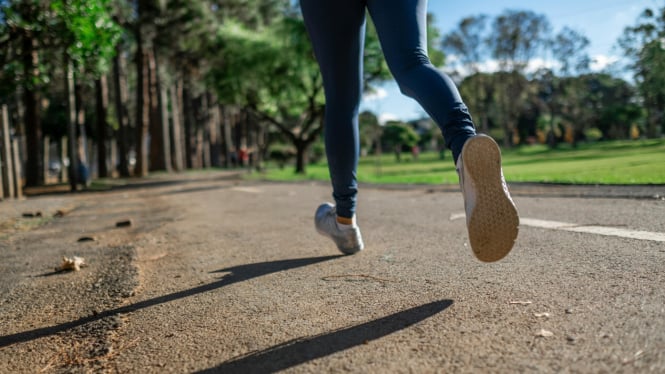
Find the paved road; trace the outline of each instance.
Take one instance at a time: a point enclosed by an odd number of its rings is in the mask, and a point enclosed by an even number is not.
[[[330,198],[326,184],[288,184],[240,182],[227,175],[215,173],[161,180],[103,193],[34,198],[22,203],[0,203],[0,256],[0,372],[270,372],[284,370],[291,372],[665,372],[665,202],[657,196],[659,187],[626,188],[614,194],[598,188],[520,185],[514,188],[523,223],[515,250],[499,264],[483,264],[474,259],[467,245],[461,197],[455,187],[363,188],[359,205],[359,219],[367,249],[356,256],[339,256],[333,244],[314,232],[312,217],[317,204]],[[89,266],[76,273],[53,273],[61,255],[84,255]],[[30,218],[15,218],[20,211],[41,209],[47,218],[61,206],[67,213],[32,230]],[[115,221],[133,219],[131,228],[115,228]],[[95,241],[76,242],[85,235]]]

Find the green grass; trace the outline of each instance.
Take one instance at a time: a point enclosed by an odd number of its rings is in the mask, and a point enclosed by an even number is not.
[[[504,173],[508,182],[535,182],[589,184],[665,184],[665,139],[649,140],[600,142],[591,144],[580,144],[576,149],[564,144],[555,150],[543,145],[524,146],[514,149],[502,150]],[[408,154],[404,154],[400,163],[396,162],[393,154],[385,154],[380,157],[373,156],[361,157],[358,169],[358,181],[367,183],[388,184],[426,184],[457,183],[457,176],[448,151],[444,160],[440,160],[437,153],[423,153],[417,161]],[[296,175],[292,165],[282,169],[269,165],[266,172],[259,175],[255,174],[249,177],[283,181],[310,180],[328,180],[329,176],[325,161],[308,166],[306,175]]]

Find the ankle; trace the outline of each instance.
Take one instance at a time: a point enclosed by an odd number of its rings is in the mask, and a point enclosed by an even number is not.
[[[338,224],[345,225],[354,225],[355,223],[355,217],[348,218],[346,217],[336,216],[336,220]]]

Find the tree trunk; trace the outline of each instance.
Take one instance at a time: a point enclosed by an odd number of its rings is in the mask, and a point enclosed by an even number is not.
[[[96,93],[96,105],[97,135],[97,149],[98,177],[103,178],[107,178],[109,174],[107,158],[107,140],[108,124],[107,120],[108,104],[108,90],[107,77],[104,75],[95,81]]]
[[[149,127],[150,123],[149,118],[149,106],[147,68],[145,52],[142,43],[141,28],[139,25],[136,32],[136,42],[137,46],[136,55],[136,122],[136,160],[135,175],[141,177],[148,175],[148,151],[147,146]]]
[[[309,143],[300,140],[296,140],[294,144],[296,148],[296,171],[295,169],[296,174],[306,174],[307,156],[307,152],[309,147]]]
[[[210,112],[209,136],[210,148],[210,162],[212,167],[221,167],[221,138],[220,134],[221,124],[221,113],[219,105],[215,103],[211,105]],[[215,101],[210,98],[211,103]]]
[[[195,150],[195,140],[193,136],[194,122],[194,118],[192,104],[192,100],[186,77],[183,88],[182,95],[184,118],[184,130],[186,161],[186,167],[189,169],[193,168],[195,164],[194,154]]]
[[[50,143],[50,137],[48,136],[43,136],[43,150],[42,154],[43,158],[42,162],[43,172],[42,171],[44,178],[43,180],[45,185],[49,183],[49,171]]]
[[[205,160],[203,152],[204,148],[204,128],[201,126],[197,126],[196,130],[195,139],[195,146],[194,151],[195,149],[194,160],[194,168],[199,169],[205,167]]]
[[[173,124],[172,130],[173,132],[173,156],[174,162],[173,162],[175,170],[179,171],[183,171],[184,169],[185,162],[183,158],[183,138],[181,102],[182,96],[182,82],[178,82],[170,88],[170,96],[172,115],[171,113]]]
[[[269,145],[267,134],[267,132],[265,128],[266,126],[262,124],[257,124],[257,137],[256,146],[257,148],[255,160],[255,166],[258,171],[263,170],[263,162],[267,154],[268,149]]]
[[[118,45],[113,62],[115,97],[115,108],[118,125],[118,130],[117,137],[119,158],[118,169],[120,177],[126,177],[130,176],[128,159],[129,145],[129,117],[127,109],[127,100],[128,96],[126,80],[124,76],[124,59],[121,55],[120,47]]]
[[[481,126],[482,131],[484,134],[488,134],[489,132],[489,116],[486,114],[482,115]]]
[[[221,165],[221,112],[214,95],[207,93],[209,105],[208,111],[209,115],[208,136],[208,140],[210,144],[209,150],[210,154],[210,166],[215,167],[220,167]]]
[[[15,173],[13,167],[12,156],[12,145],[9,121],[8,109],[6,105],[2,105],[0,109],[0,134],[2,138],[2,153],[0,157],[0,177],[3,173],[5,177],[0,186],[4,191],[0,196],[0,200],[5,196],[9,198],[15,197],[15,193],[14,189],[15,183],[14,179],[15,177]]]
[[[27,186],[35,186],[41,184],[43,180],[42,169],[41,165],[42,159],[42,144],[41,140],[42,136],[39,106],[40,99],[37,89],[34,85],[38,78],[39,73],[38,66],[39,62],[37,48],[37,40],[27,35],[23,40],[23,58],[24,78],[27,82],[24,86],[23,102],[25,107],[25,112],[24,116],[27,147],[27,158],[25,174]]]
[[[232,147],[231,126],[231,109],[228,107],[223,108],[222,121],[222,125],[223,141],[222,152],[224,156],[224,168],[231,168],[231,151]]]
[[[197,151],[198,157],[200,157],[202,168],[208,168],[211,166],[210,131],[210,113],[207,93],[202,93],[200,100],[200,115],[199,126],[197,130],[197,144],[198,146]]]
[[[88,148],[87,135],[85,125],[85,119],[86,115],[83,96],[84,94],[83,90],[85,86],[75,80],[74,85],[75,104],[76,112],[76,125],[78,138],[77,139],[77,147],[75,148],[79,165],[77,172],[78,174],[78,183],[86,186],[89,181],[89,171],[90,164],[88,158]]]
[[[164,122],[161,103],[161,95],[159,81],[159,73],[155,48],[147,52],[148,62],[149,104],[150,110],[149,114],[150,118],[150,171],[161,171],[170,169],[167,155],[168,132],[165,133]]]
[[[168,98],[168,89],[164,83],[159,80],[159,74],[158,75],[158,85],[160,114],[162,147],[162,151],[164,162],[165,171],[172,172],[171,141],[169,121]],[[159,73],[159,64],[157,64],[157,72]]]
[[[65,84],[67,100],[67,116],[68,138],[68,146],[69,170],[68,177],[71,191],[73,192],[77,190],[78,180],[78,168],[79,162],[77,152],[76,118],[76,111],[75,88],[72,65],[66,58],[65,69],[66,67],[65,80],[66,78]]]
[[[65,161],[68,156],[68,142],[69,136],[63,136],[60,140],[58,149],[59,153],[59,157],[61,166],[60,171],[58,178],[58,182],[62,183],[68,180],[68,171],[65,167]]]

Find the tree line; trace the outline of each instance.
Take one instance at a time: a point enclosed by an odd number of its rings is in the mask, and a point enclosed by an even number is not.
[[[617,42],[630,63],[626,70],[618,68],[597,72],[591,70],[592,60],[588,53],[589,40],[580,32],[567,27],[554,33],[547,17],[529,11],[509,10],[493,18],[483,15],[468,17],[461,20],[456,29],[443,38],[443,49],[457,58],[455,68],[464,75],[460,82],[460,90],[476,119],[478,126],[485,132],[492,132],[508,146],[539,141],[555,146],[563,140],[573,144],[590,136],[599,139],[614,139],[635,137],[639,134],[650,137],[662,136],[664,122],[663,114],[664,81],[661,67],[665,58],[665,7],[656,12],[647,8],[636,22],[636,26],[627,27]],[[634,83],[622,77],[622,72],[633,72]],[[492,72],[482,65],[489,61],[495,64]]]
[[[308,161],[318,154],[325,103],[321,78],[297,6],[290,0],[0,0],[0,105],[8,106],[14,135],[25,140],[25,182],[28,187],[45,183],[47,175],[44,140],[67,139],[69,179],[73,189],[82,182],[82,166],[94,169],[98,177],[144,176],[153,171],[173,171],[214,166],[261,165],[266,157],[295,159],[296,172],[304,172]],[[527,11],[507,11],[493,18],[481,15],[465,18],[452,33],[442,36],[430,21],[428,40],[433,63],[457,68],[461,90],[480,129],[502,138],[506,146],[525,143],[542,133],[553,146],[567,136],[579,141],[589,129],[597,129],[605,139],[628,136],[625,130],[637,125],[648,137],[662,134],[665,91],[664,61],[665,9],[645,11],[635,26],[626,29],[619,43],[631,63],[634,83],[608,73],[591,73],[585,51],[589,41],[580,33],[567,28],[553,36],[547,17]],[[370,20],[365,51],[365,89],[391,78]],[[371,127],[362,131],[364,143],[376,144],[385,129],[367,115],[360,122]],[[557,66],[532,70],[533,60],[546,55],[557,61]],[[482,65],[491,59],[499,67],[488,73]],[[390,129],[386,137],[403,136],[403,132]],[[395,148],[396,140],[383,140]]]

